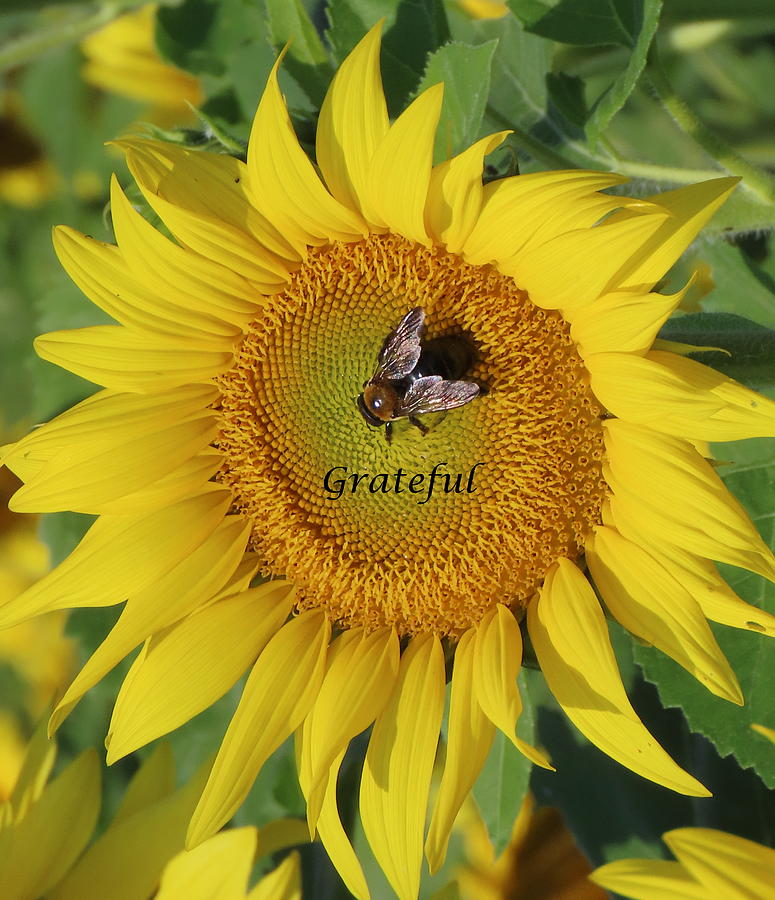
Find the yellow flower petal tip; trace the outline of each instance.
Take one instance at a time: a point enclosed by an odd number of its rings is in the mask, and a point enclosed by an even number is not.
[[[749,727],[757,733],[769,740],[770,742],[775,743],[775,728],[771,728],[757,723],[754,723]]]
[[[607,864],[591,873],[590,880],[608,889],[636,899],[679,897],[689,900],[721,897],[733,900],[770,897],[775,873],[775,850],[747,839],[713,829],[688,827],[676,829],[663,835],[663,839],[675,856],[678,862],[650,859],[626,859]]]

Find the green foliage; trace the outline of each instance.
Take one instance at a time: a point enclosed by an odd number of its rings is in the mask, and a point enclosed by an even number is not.
[[[650,3],[646,0],[563,0],[548,3],[537,0],[509,0],[508,4],[528,31],[561,43],[589,46],[616,44],[632,47],[644,25],[644,17],[654,14],[646,10],[649,6],[658,13],[661,3]]]
[[[645,0],[637,20],[633,23],[634,31],[628,29],[624,44],[630,49],[629,60],[626,67],[613,83],[596,102],[586,125],[586,132],[592,145],[596,145],[614,116],[620,110],[635,87],[645,67],[648,51],[657,29],[661,8],[661,0]]]
[[[671,319],[660,332],[660,337],[667,340],[703,347],[718,347],[721,351],[710,351],[693,354],[698,360],[750,386],[762,389],[775,386],[775,367],[771,364],[775,354],[775,332],[740,316],[726,313],[698,313]]]
[[[440,122],[437,132],[434,159],[438,161],[449,158],[474,142],[480,132],[490,87],[490,72],[497,41],[492,41],[476,46],[472,46],[454,42],[446,44],[430,55],[427,67],[418,88],[418,93],[439,82],[444,83],[444,98]]]

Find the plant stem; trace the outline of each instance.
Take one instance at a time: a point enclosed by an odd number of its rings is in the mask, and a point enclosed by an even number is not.
[[[55,19],[49,26],[20,35],[0,46],[0,71],[4,71],[19,65],[25,64],[50,49],[76,42],[114,18],[121,12],[140,5],[145,0],[114,0],[100,6],[97,11],[67,20]]]
[[[720,173],[718,169],[689,169],[621,159],[611,154],[608,158],[597,155],[575,142],[567,142],[566,147],[574,153],[572,157],[563,154],[523,130],[516,128],[495,110],[488,106],[488,116],[506,128],[510,128],[519,147],[539,161],[555,168],[578,168],[585,165],[594,169],[613,170],[635,178],[658,183],[677,184],[686,184],[718,177]]]
[[[725,170],[731,174],[741,176],[745,186],[769,204],[775,204],[775,180],[767,172],[743,158],[721,138],[705,125],[685,102],[676,93],[669,82],[658,60],[655,49],[652,47],[648,65],[644,73],[654,92],[666,110],[682,131],[686,134]]]

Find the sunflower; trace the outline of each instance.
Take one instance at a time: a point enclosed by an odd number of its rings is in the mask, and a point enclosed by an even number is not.
[[[0,666],[8,666],[21,681],[22,690],[13,692],[14,714],[26,712],[35,722],[52,699],[60,696],[76,670],[75,644],[65,634],[66,613],[60,611],[21,623],[15,627],[0,631]],[[20,486],[17,478],[4,467],[0,473],[0,603],[7,603],[43,576],[50,569],[49,550],[37,534],[38,523],[36,517],[15,514],[5,508],[9,498]],[[3,726],[5,734],[15,726],[9,721],[15,717],[2,709]],[[5,697],[2,706],[9,706],[10,697]]]
[[[38,208],[55,194],[60,182],[59,176],[40,143],[28,126],[22,103],[18,95],[13,90],[0,90],[0,201],[25,209]]]
[[[156,4],[147,4],[132,12],[123,15],[94,32],[80,43],[85,59],[82,75],[85,81],[108,92],[153,105],[151,117],[163,123],[192,117],[188,104],[199,106],[203,98],[200,81],[190,74],[162,60],[156,48],[154,33],[157,8]]]
[[[716,829],[687,827],[673,830],[663,835],[663,839],[678,861],[651,859],[626,859],[613,862],[596,869],[589,878],[600,886],[634,900],[658,900],[662,898],[697,900],[720,898],[727,900],[761,900],[772,896],[775,883],[775,850],[749,840]]]
[[[77,900],[148,900],[152,896],[165,900],[186,896],[187,900],[208,900],[216,895],[214,886],[223,889],[217,896],[226,900],[292,900],[300,897],[298,862],[294,853],[246,894],[245,887],[255,858],[304,842],[304,823],[295,819],[278,820],[261,829],[247,828],[226,831],[206,841],[189,854],[183,847],[187,822],[196,803],[206,771],[196,772],[190,781],[175,790],[175,763],[168,744],[160,744],[135,773],[110,824],[88,847],[101,807],[101,773],[96,751],[85,750],[49,782],[57,751],[56,745],[47,738],[45,728],[38,728],[26,749],[23,764],[9,797],[0,804],[0,896],[7,900]]]
[[[458,4],[467,14],[476,19],[489,19],[500,18],[506,15],[508,11],[507,4],[498,0],[458,0]]]
[[[485,825],[472,800],[465,802],[454,828],[463,830],[466,862],[456,870],[456,880],[462,900],[606,900],[607,894],[588,880],[591,867],[557,809],[550,807],[537,808],[533,796],[528,793],[513,826],[509,843],[497,859]]]
[[[657,332],[683,296],[654,294],[653,287],[736,185],[727,177],[640,200],[604,192],[624,179],[592,171],[539,172],[482,184],[483,159],[507,134],[490,135],[438,166],[431,162],[444,85],[422,92],[391,125],[379,71],[380,26],[374,27],[340,66],[320,111],[316,150],[318,172],[296,139],[273,67],[253,123],[246,161],[142,139],[123,141],[131,173],[174,240],[153,229],[113,183],[111,208],[118,247],[60,227],[54,239],[62,263],[80,288],[120,324],[52,333],[36,340],[37,353],[105,388],[3,452],[4,462],[26,482],[11,502],[19,512],[74,510],[99,516],[77,549],[56,570],[0,611],[4,625],[57,608],[126,603],[114,628],[68,689],[50,721],[53,731],[87,690],[134,648],[143,645],[120,690],[107,739],[110,763],[180,725],[225,693],[252,666],[190,826],[190,848],[214,834],[239,808],[267,757],[295,732],[298,768],[309,819],[353,894],[366,898],[368,886],[336,812],[336,778],[350,739],[372,726],[359,790],[363,831],[400,898],[416,897],[422,861],[426,807],[445,700],[446,669],[452,669],[446,761],[424,848],[432,871],[441,866],[455,814],[475,781],[498,727],[535,764],[551,767],[543,753],[517,737],[523,619],[551,690],[579,730],[611,757],[645,777],[684,794],[706,796],[708,791],[669,757],[641,723],[626,695],[584,558],[613,617],[672,656],[717,694],[741,703],[738,684],[705,619],[759,632],[775,633],[775,618],[742,602],[720,579],[710,560],[722,560],[775,578],[774,557],[699,450],[701,442],[775,434],[775,403],[689,359],[653,347]],[[387,334],[415,306],[425,310],[426,340],[455,335],[476,357],[467,376],[483,387],[471,403],[427,420],[428,434],[397,420],[392,442],[362,420],[356,400]],[[398,472],[427,479],[443,465],[451,479],[428,500],[398,486]],[[336,467],[348,473],[338,497],[325,483]],[[472,492],[451,480],[479,465]]]

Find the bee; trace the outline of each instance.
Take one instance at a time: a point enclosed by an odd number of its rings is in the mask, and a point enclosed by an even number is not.
[[[372,377],[363,384],[363,390],[357,399],[358,408],[365,421],[372,427],[385,427],[385,439],[390,442],[392,435],[392,421],[405,417],[425,435],[429,429],[416,417],[423,414],[450,410],[465,405],[479,395],[480,389],[476,383],[458,379],[469,370],[474,360],[474,355],[468,342],[460,336],[443,336],[422,344],[421,339],[425,317],[422,307],[415,307],[407,313],[385,340],[377,357],[378,365]]]

